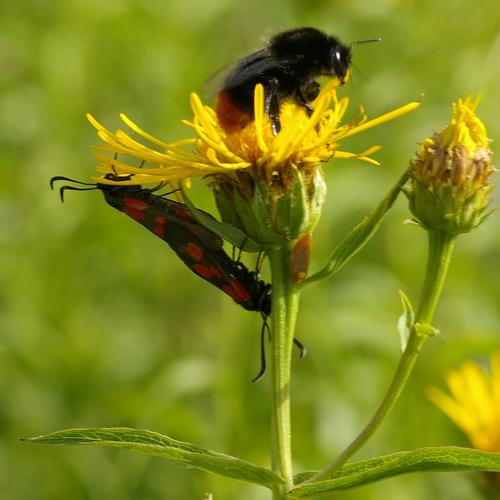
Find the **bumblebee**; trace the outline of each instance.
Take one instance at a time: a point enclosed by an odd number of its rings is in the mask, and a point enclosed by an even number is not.
[[[254,118],[253,111],[254,88],[259,83],[263,85],[265,90],[265,111],[271,120],[273,134],[277,135],[281,128],[279,112],[281,103],[287,99],[293,99],[311,114],[313,110],[310,104],[319,94],[320,86],[315,79],[320,76],[337,77],[342,85],[346,82],[351,62],[351,49],[354,44],[379,40],[375,39],[355,42],[348,47],[338,39],[312,27],[302,27],[278,33],[269,40],[266,47],[239,60],[230,70],[222,84],[215,109],[222,127],[228,134],[244,127]]]

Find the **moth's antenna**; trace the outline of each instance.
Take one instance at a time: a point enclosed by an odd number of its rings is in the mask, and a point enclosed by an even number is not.
[[[351,47],[353,47],[362,44],[377,42],[381,42],[381,38],[377,37],[378,38],[365,39],[367,40],[362,40],[351,42]]]
[[[73,186],[65,185],[60,188],[60,198],[63,203],[64,201],[64,192],[68,190],[81,191],[85,191],[96,190],[100,188],[97,186],[86,188],[81,188]]]
[[[64,176],[55,176],[50,179],[50,186],[53,191],[54,187],[54,183],[61,180],[72,182],[82,185],[91,186],[95,186],[95,183],[90,183],[84,182],[66,177]]]
[[[80,181],[66,177],[62,176],[55,176],[50,179],[50,185],[51,189],[54,189],[54,183],[62,180],[72,182],[80,185],[87,186],[93,186],[84,188],[67,185],[61,187],[59,191],[60,195],[61,201],[64,202],[64,191],[69,190],[81,191],[94,190],[99,189],[95,183],[89,183]]]
[[[260,342],[260,360],[261,362],[259,371],[256,376],[252,380],[252,382],[256,382],[262,378],[266,370],[266,355],[264,342],[265,340],[265,334],[266,330],[269,330],[269,326],[267,324],[267,315],[264,319],[261,331]]]

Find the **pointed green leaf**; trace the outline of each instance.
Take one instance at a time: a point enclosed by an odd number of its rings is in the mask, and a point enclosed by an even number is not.
[[[95,445],[130,449],[131,450],[165,458],[170,461],[183,464],[206,471],[215,473],[223,476],[259,484],[270,488],[274,485],[284,483],[284,481],[277,473],[231,456],[205,449],[193,444],[179,441],[152,431],[123,428],[84,428],[64,430],[25,440],[34,443],[66,445]]]
[[[348,464],[335,471],[330,479],[320,481],[315,483],[299,484],[290,492],[288,498],[300,498],[340,490],[348,489],[409,472],[438,472],[461,471],[500,471],[500,453],[485,452],[474,449],[451,447],[433,447],[416,449],[411,451],[400,452],[363,461]],[[315,472],[309,472],[298,475],[295,479],[296,484],[305,481],[314,476]]]
[[[352,258],[359,252],[377,231],[390,208],[391,208],[409,177],[409,170],[407,170],[380,203],[338,244],[330,255],[326,263],[322,269],[305,280],[301,286],[317,281],[337,272]]]
[[[397,325],[398,330],[400,337],[401,345],[401,349],[403,353],[406,349],[407,343],[415,323],[415,314],[411,303],[409,299],[405,293],[401,290],[399,290],[400,296],[403,307],[403,314],[399,317]]]
[[[253,240],[241,230],[229,224],[217,220],[209,214],[201,210],[197,209],[188,197],[185,191],[183,189],[183,199],[190,212],[196,219],[199,223],[236,247],[246,252],[258,252],[262,250],[262,246],[257,243]]]

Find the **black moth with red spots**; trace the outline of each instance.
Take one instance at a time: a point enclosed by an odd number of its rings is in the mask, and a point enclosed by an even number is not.
[[[71,189],[75,190],[96,189],[101,190],[108,204],[132,218],[167,243],[194,273],[219,288],[245,309],[252,311],[259,311],[265,317],[269,316],[271,309],[271,285],[259,279],[257,273],[248,269],[243,263],[234,260],[224,251],[222,238],[199,223],[189,212],[185,205],[155,194],[153,190],[134,185],[87,184],[60,176],[51,178],[51,187],[57,180],[65,180],[93,186],[89,188],[77,188],[70,186],[63,186],[60,191],[62,198],[64,190]],[[129,176],[119,176],[108,174],[110,180],[130,180]]]

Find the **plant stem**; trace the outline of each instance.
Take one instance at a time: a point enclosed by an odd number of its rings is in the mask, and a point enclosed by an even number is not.
[[[286,483],[273,490],[273,500],[284,499],[286,494],[293,486],[291,442],[290,407],[290,377],[291,359],[296,318],[298,307],[298,294],[297,287],[292,283],[288,262],[289,252],[288,248],[272,247],[266,251],[270,262],[272,281],[271,334],[270,349],[270,367],[272,398],[272,468],[284,478]]]
[[[416,321],[422,323],[431,324],[436,307],[439,300],[448,269],[456,237],[442,232],[428,230],[428,256],[425,280],[422,289],[419,307],[416,316]]]
[[[391,383],[382,402],[371,419],[363,430],[339,456],[310,479],[304,482],[311,483],[324,479],[341,466],[365,444],[378,428],[387,414],[392,410],[403,390],[415,364],[417,356],[429,335],[419,335],[417,329],[413,328]],[[428,230],[428,257],[425,277],[415,323],[431,324],[435,309],[440,296],[451,258],[455,237],[445,233]]]

